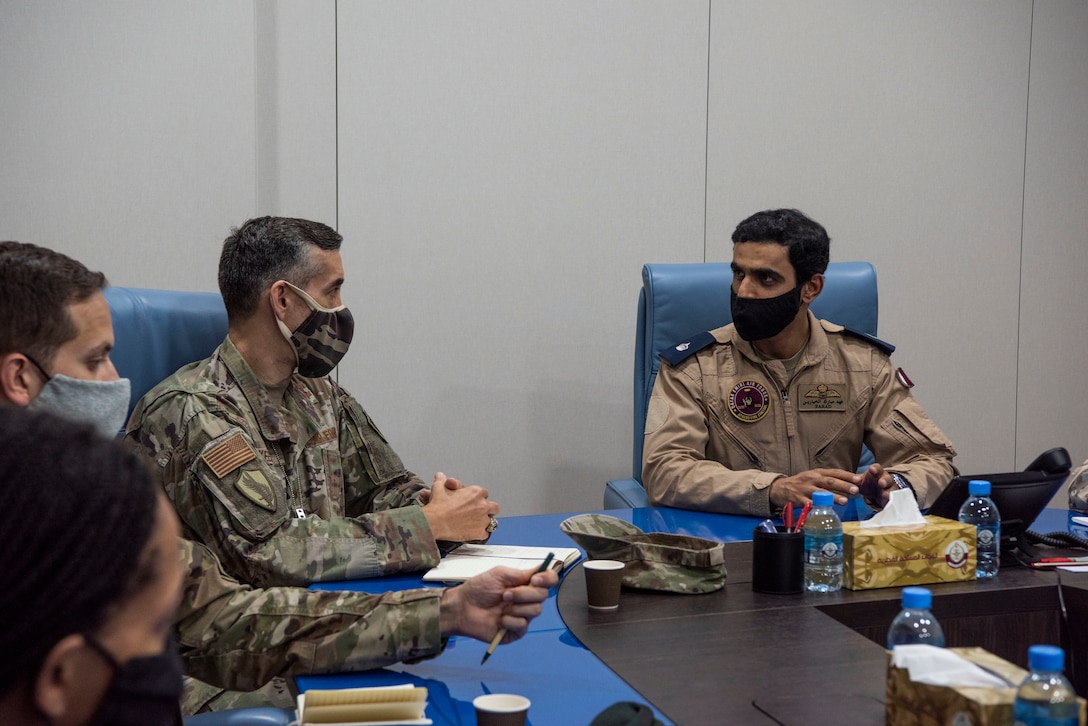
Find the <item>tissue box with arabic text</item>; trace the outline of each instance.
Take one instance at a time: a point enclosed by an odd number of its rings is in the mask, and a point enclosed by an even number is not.
[[[904,586],[940,582],[973,581],[976,577],[976,530],[974,526],[935,516],[925,516],[927,524],[923,527],[910,528],[894,526],[878,528],[862,528],[859,522],[843,522],[843,586],[854,590]]]
[[[976,726],[1011,726],[1016,689],[1012,685],[1008,688],[952,687],[912,682],[905,668],[892,667],[889,660],[886,682],[886,725],[891,726],[942,726],[946,724],[970,724]],[[1027,676],[1027,671],[981,648],[949,648],[962,657],[1005,679],[1018,686]],[[1086,700],[1078,697],[1080,709],[1079,724],[1084,726],[1086,722]]]

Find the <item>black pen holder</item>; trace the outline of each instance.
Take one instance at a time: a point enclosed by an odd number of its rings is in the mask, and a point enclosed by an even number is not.
[[[753,532],[752,589],[757,592],[773,594],[797,594],[803,590],[804,538],[803,532],[787,532],[785,527],[779,526],[774,533],[763,531],[757,528]]]

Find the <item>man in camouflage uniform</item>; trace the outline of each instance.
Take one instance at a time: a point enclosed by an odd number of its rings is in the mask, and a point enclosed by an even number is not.
[[[810,501],[813,490],[831,491],[839,505],[858,492],[879,509],[894,488],[911,488],[923,508],[932,504],[954,475],[952,445],[911,395],[909,378],[890,363],[891,345],[816,318],[807,308],[822,290],[829,254],[829,239],[823,227],[794,209],[760,212],[741,223],[733,234],[732,324],[696,336],[665,351],[647,411],[642,479],[653,504],[770,517],[791,501],[797,507]],[[856,474],[863,442],[877,459],[864,474]]]
[[[182,706],[185,713],[270,704],[293,709],[294,699],[285,677],[302,674],[366,670],[440,654],[450,636],[464,635],[488,642],[504,626],[508,632],[504,644],[520,638],[527,631],[529,621],[540,614],[549,589],[558,583],[558,574],[495,568],[454,588],[425,588],[389,592],[379,595],[342,591],[318,592],[296,587],[249,588],[226,575],[208,548],[182,539],[183,562],[188,573],[175,627],[177,638],[188,676]]]
[[[339,297],[344,278],[339,234],[323,224],[297,219],[266,217],[248,221],[225,240],[219,265],[219,283],[228,315],[229,335],[209,359],[186,366],[146,394],[133,412],[125,438],[152,460],[163,487],[178,511],[185,536],[212,548],[230,574],[253,586],[306,585],[316,581],[352,579],[429,568],[440,560],[438,543],[484,540],[496,523],[497,508],[480,486],[465,487],[439,473],[431,490],[407,470],[360,404],[328,376],[352,340],[353,319]]]
[[[277,693],[284,697],[276,705],[294,707],[282,679],[297,674],[365,670],[440,653],[448,636],[461,634],[487,641],[502,627],[508,630],[507,643],[523,635],[557,578],[553,571],[535,574],[499,568],[449,590],[431,588],[374,595],[350,592],[317,592],[291,587],[254,589],[226,576],[214,554],[202,545],[182,539],[179,543],[185,580],[174,631],[189,674],[182,706],[185,714],[244,705],[266,705]],[[0,241],[0,309],[19,312],[0,318],[0,405],[32,406],[96,424],[105,432],[118,431],[120,424],[109,412],[120,411],[121,420],[128,406],[128,387],[108,358],[114,342],[109,308],[102,293],[107,279],[66,256],[32,244]],[[72,386],[64,395],[42,392],[59,384]],[[234,693],[223,689],[249,690],[272,683],[264,692]]]

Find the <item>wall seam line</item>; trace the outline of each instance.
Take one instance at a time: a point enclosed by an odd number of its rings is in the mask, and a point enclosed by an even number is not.
[[[1034,18],[1035,0],[1032,0],[1030,12],[1025,115],[1021,203],[1020,253],[1017,308],[1016,357],[1014,377],[1014,395],[1013,440],[1014,468],[1019,468],[1016,458],[1019,447],[1019,412],[1021,353],[1021,329],[1024,321],[1023,316],[1025,248],[1025,226],[1027,187],[1028,179],[1027,174],[1030,128],[1031,69],[1034,28]]]
[[[712,11],[713,0],[708,0],[707,9],[708,22],[706,84],[706,104],[704,138],[704,199],[703,222],[703,263],[708,262],[708,251],[709,246],[708,233],[709,183],[709,138],[710,116],[710,79],[711,69]]]

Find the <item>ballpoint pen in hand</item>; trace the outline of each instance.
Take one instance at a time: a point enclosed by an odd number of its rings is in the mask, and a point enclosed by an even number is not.
[[[499,644],[507,634],[506,628],[501,627],[491,641],[481,661],[482,666],[492,654]],[[552,561],[555,553],[549,552],[541,564],[534,573],[535,574],[545,571]]]

